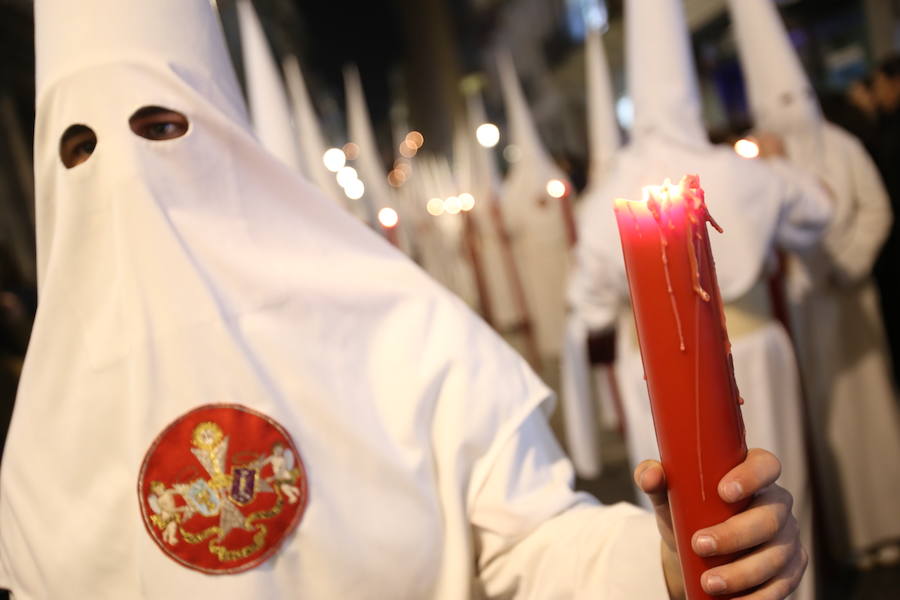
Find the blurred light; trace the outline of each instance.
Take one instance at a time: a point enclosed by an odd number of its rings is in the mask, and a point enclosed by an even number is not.
[[[759,155],[759,145],[752,140],[744,138],[735,142],[734,147],[735,152],[741,157],[749,159],[757,158]]]
[[[486,148],[492,148],[497,145],[500,139],[500,132],[498,127],[492,123],[483,123],[476,128],[476,139],[480,145]]]
[[[510,144],[504,148],[503,153],[504,158],[510,163],[518,162],[521,158],[522,153],[520,148],[514,144]]]
[[[394,187],[400,187],[406,180],[406,174],[402,170],[398,169],[393,169],[388,175],[388,183]]]
[[[420,132],[416,131],[410,131],[406,136],[405,141],[411,146],[417,150],[424,144],[424,136]]]
[[[621,96],[616,102],[615,108],[617,119],[621,127],[629,131],[634,121],[634,109],[632,100],[627,96]]]
[[[443,201],[439,198],[432,198],[426,203],[426,208],[427,212],[433,216],[440,216],[444,211],[444,205]]]
[[[562,198],[567,194],[567,188],[566,183],[558,179],[552,179],[547,182],[546,187],[547,194],[552,197],[557,199]]]
[[[365,187],[362,181],[358,179],[354,179],[343,188],[347,197],[353,200],[358,200],[365,194]]]
[[[406,158],[411,158],[415,156],[417,152],[417,148],[411,144],[405,139],[399,146],[399,151],[402,156]]]
[[[332,172],[336,172],[346,165],[346,157],[344,151],[338,148],[329,148],[323,155],[323,162],[327,169]]]
[[[444,202],[444,211],[450,214],[458,214],[461,210],[461,204],[460,199],[456,196],[449,196]]]
[[[473,209],[475,205],[475,199],[473,195],[467,192],[459,194],[458,198],[460,202],[461,210],[467,212]]]
[[[399,221],[399,217],[397,212],[393,208],[385,207],[378,212],[378,220],[382,226],[389,229],[395,227]]]
[[[358,180],[358,173],[353,167],[345,166],[338,170],[336,177],[338,184],[345,189],[351,182]]]
[[[343,147],[343,151],[345,155],[348,160],[354,160],[358,157],[359,153],[359,147],[356,143],[352,142],[347,142]]]

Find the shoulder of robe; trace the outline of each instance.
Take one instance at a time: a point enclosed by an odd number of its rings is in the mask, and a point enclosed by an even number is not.
[[[864,151],[864,147],[858,138],[854,135],[840,126],[826,120],[823,127],[824,135],[824,139],[827,151],[850,152],[855,152]]]
[[[433,384],[437,390],[434,420],[442,425],[434,430],[438,448],[458,447],[472,461],[509,437],[524,419],[551,398],[552,394],[523,358],[519,355],[497,334],[456,298],[448,298],[433,305],[435,324],[427,352],[439,354],[445,370]]]

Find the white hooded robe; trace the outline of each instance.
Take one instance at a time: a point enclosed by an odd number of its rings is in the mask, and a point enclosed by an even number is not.
[[[610,378],[608,366],[604,365],[598,368],[593,379],[587,345],[589,332],[580,316],[573,312],[567,320],[561,360],[561,380],[560,393],[566,444],[577,473],[587,479],[597,478],[602,470],[602,462],[599,431],[598,406],[603,412],[604,422],[616,421],[613,396],[616,392],[614,380]],[[602,186],[613,160],[621,145],[621,137],[616,119],[608,65],[600,31],[594,30],[587,35],[585,46],[588,127],[590,155],[589,182],[582,195],[583,200],[592,197],[596,189]],[[595,398],[592,383],[599,388]],[[579,213],[583,205],[579,204]]]
[[[783,178],[777,169],[761,162],[741,159],[729,148],[710,145],[700,118],[700,104],[683,11],[680,0],[628,0],[625,6],[627,85],[636,110],[631,142],[619,153],[602,185],[587,199],[580,220],[579,244],[568,296],[575,312],[590,330],[618,327],[615,369],[625,413],[626,439],[632,466],[646,459],[659,457],[644,372],[629,305],[627,278],[612,204],[615,198],[641,199],[642,187],[680,178],[685,174],[699,174],[709,211],[725,231],[710,237],[733,352],[735,377],[745,404],[741,407],[749,446],[765,448],[775,453],[784,465],[780,482],[795,498],[795,510],[804,530],[804,544],[810,546],[812,519],[798,376],[790,340],[773,315],[765,279],[767,261],[775,247],[808,248],[820,237],[830,214],[825,194],[810,181]],[[807,577],[797,598],[812,598],[811,577]]]
[[[36,7],[38,86],[36,134],[37,227],[40,301],[0,476],[0,586],[12,588],[17,600],[199,598],[419,598],[521,597],[666,598],[654,517],[627,506],[602,507],[570,490],[571,466],[554,444],[542,412],[549,393],[518,356],[420,270],[263,149],[252,136],[218,25],[207,0],[155,0],[151,2],[37,0]],[[166,555],[146,531],[138,495],[139,467],[158,433],[193,408],[210,403],[239,404],[265,414],[292,436],[305,466],[310,499],[299,525],[263,564],[238,574],[210,575],[186,568]],[[127,123],[135,110],[150,105],[178,110],[191,122],[185,136],[154,142],[134,135]],[[86,162],[66,170],[58,159],[59,136],[74,122],[95,130],[99,144]]]
[[[563,203],[569,201],[551,197],[547,191],[547,183],[554,178],[567,183],[567,178],[560,168],[555,165],[543,147],[518,79],[511,56],[503,53],[498,62],[509,129],[509,142],[518,148],[521,157],[512,165],[503,183],[500,205],[506,230],[509,236],[523,290],[529,318],[532,324],[536,344],[541,360],[556,361],[561,349],[565,320],[565,281],[570,262],[569,241],[567,231],[567,219]]]
[[[756,127],[782,135],[790,162],[819,178],[828,187],[834,202],[833,218],[821,245],[795,254],[789,264],[787,290],[791,305],[791,320],[810,410],[808,417],[818,474],[823,488],[818,490],[832,551],[839,559],[853,559],[883,543],[900,541],[900,510],[896,509],[900,491],[900,418],[888,360],[886,341],[876,289],[871,277],[872,266],[890,229],[892,217],[887,193],[875,166],[860,142],[847,132],[825,121],[796,53],[791,46],[775,5],[767,0],[729,2]]]

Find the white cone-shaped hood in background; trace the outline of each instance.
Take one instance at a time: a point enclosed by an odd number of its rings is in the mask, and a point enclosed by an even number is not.
[[[299,62],[295,56],[289,55],[283,60],[283,69],[288,89],[292,102],[294,119],[305,172],[314,183],[329,197],[342,206],[346,205],[345,196],[339,188],[333,173],[327,169],[323,161],[323,155],[328,149],[301,70]]]
[[[505,221],[511,230],[519,229],[536,220],[535,225],[545,230],[554,230],[557,226],[556,220],[547,221],[548,215],[561,216],[559,211],[550,209],[550,205],[559,205],[556,201],[548,203],[549,197],[546,190],[547,182],[554,178],[568,183],[568,178],[552,159],[542,144],[538,131],[518,78],[511,56],[506,52],[501,52],[497,59],[507,124],[506,144],[517,148],[518,159],[511,164],[504,181],[501,195]],[[541,206],[546,210],[534,210]]]
[[[380,157],[358,69],[354,66],[347,66],[344,71],[344,75],[347,110],[348,133],[350,140],[359,146],[359,155],[353,164],[365,186],[365,193],[362,199],[371,208],[373,220],[381,208],[392,206],[391,193],[388,187],[385,170]]]
[[[660,136],[676,143],[692,145],[708,145],[708,140],[702,120],[700,96],[690,43],[690,36],[681,0],[626,0],[624,14],[626,38],[626,63],[627,89],[634,106],[634,119],[631,133],[634,140],[650,135]]]
[[[782,134],[799,129],[813,127],[822,121],[820,111],[815,95],[796,52],[791,44],[775,3],[770,0],[729,0],[729,7],[736,39],[750,107],[757,127]]]
[[[600,181],[607,170],[614,155],[621,147],[621,136],[616,118],[614,97],[606,54],[603,44],[601,30],[590,30],[586,40],[585,50],[586,56],[587,114],[588,118],[590,163],[588,181],[595,184]]]
[[[542,143],[535,123],[520,83],[513,60],[508,52],[503,51],[498,54],[497,64],[505,107],[508,132],[507,143],[515,145],[518,149],[520,158],[511,169],[524,168],[533,168],[537,166],[544,170],[548,169],[553,163]]]
[[[279,70],[255,10],[250,0],[237,0],[237,11],[241,36],[241,43],[249,109],[254,130],[262,145],[287,165],[302,170],[303,166],[297,145],[287,95],[279,74]]]

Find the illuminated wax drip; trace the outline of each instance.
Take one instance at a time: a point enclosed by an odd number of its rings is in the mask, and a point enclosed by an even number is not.
[[[702,228],[708,221],[719,233],[724,232],[709,213],[705,203],[705,197],[697,175],[686,175],[676,187],[668,179],[660,186],[647,186],[643,191],[647,207],[657,224],[660,235],[663,265],[665,270],[667,287],[678,331],[681,351],[685,350],[681,322],[671,285],[666,248],[668,244],[665,234],[665,229],[674,230],[674,225],[671,220],[671,206],[676,202],[682,202],[690,225],[690,232],[685,237],[689,257],[693,291],[696,297],[694,323],[694,388],[696,451],[701,498],[705,502],[707,498],[703,468],[702,443],[700,434],[702,421],[699,387],[700,373],[699,344],[700,302],[710,302],[711,296],[703,287],[700,280],[700,271],[702,254],[698,253],[697,244],[702,243]],[[726,353],[730,354],[730,346],[725,328],[724,310],[720,305],[720,314],[726,345]],[[717,297],[721,306],[721,298],[717,293]],[[665,214],[666,222],[662,222]]]
[[[667,179],[663,186],[648,186],[642,189],[645,202],[658,227],[661,247],[661,254],[667,289],[679,339],[679,347],[681,351],[685,351],[685,345],[681,320],[675,300],[670,275],[667,249],[668,242],[664,233],[662,223],[662,213],[666,208],[671,200],[667,190],[672,186]],[[672,230],[673,225],[670,219],[667,225]]]

